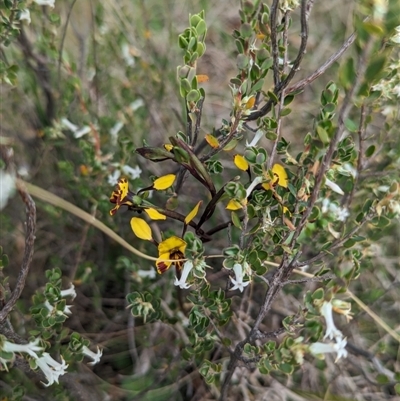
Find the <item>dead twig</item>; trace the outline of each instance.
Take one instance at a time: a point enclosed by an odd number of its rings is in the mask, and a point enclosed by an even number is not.
[[[24,288],[26,280],[32,260],[34,251],[34,247],[36,224],[36,208],[35,203],[27,191],[25,186],[22,182],[17,181],[16,185],[19,194],[26,207],[26,223],[25,246],[23,259],[21,267],[14,290],[12,292],[10,297],[3,308],[0,312],[0,323],[5,320],[13,308],[20,296]],[[12,158],[13,152],[8,148],[0,147],[0,154],[5,163],[8,168],[13,169],[13,163]]]

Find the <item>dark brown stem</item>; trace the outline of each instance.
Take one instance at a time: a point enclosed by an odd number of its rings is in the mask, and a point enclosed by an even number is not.
[[[191,145],[192,147],[196,146],[200,129],[201,124],[202,110],[203,110],[204,98],[201,98],[198,103],[197,105],[198,111],[196,111],[196,121],[194,129],[193,138]]]
[[[307,86],[319,77],[324,74],[329,67],[341,57],[344,53],[354,42],[356,38],[356,33],[353,33],[345,42],[341,48],[329,58],[326,62],[310,75],[302,80],[293,85],[289,87],[285,90],[286,95],[303,90]],[[250,116],[247,117],[247,121],[253,121],[267,114],[271,109],[273,103],[270,99],[262,108],[257,111],[253,112]],[[279,91],[275,92],[279,96],[281,88]]]
[[[357,170],[355,178],[354,177],[353,187],[349,196],[346,203],[348,209],[349,208],[353,200],[358,181],[362,170],[364,169],[364,153],[365,131],[365,123],[367,111],[365,104],[362,104],[361,109],[361,113],[358,132],[357,131],[358,137],[359,146],[358,153],[357,166]]]
[[[279,54],[277,34],[277,17],[279,0],[274,0],[271,6],[270,15],[271,40],[271,44],[273,61],[273,72],[274,84],[276,88],[280,84],[279,59]]]
[[[18,182],[17,187],[20,196],[26,207],[26,224],[25,247],[23,259],[21,267],[15,287],[10,297],[0,313],[0,323],[5,320],[18,300],[24,288],[26,280],[32,260],[34,250],[34,246],[36,225],[36,207],[33,200],[22,183]],[[12,167],[12,151],[4,147],[0,147],[0,153],[7,166]]]

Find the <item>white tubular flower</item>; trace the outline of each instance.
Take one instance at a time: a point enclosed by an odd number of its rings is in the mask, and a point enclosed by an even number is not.
[[[191,260],[187,260],[184,264],[180,279],[178,281],[177,277],[175,277],[174,286],[178,286],[182,289],[187,289],[191,287],[191,285],[190,285],[186,282],[189,274],[193,268],[193,263]]]
[[[320,308],[320,311],[321,315],[325,318],[326,324],[326,332],[324,336],[324,339],[328,337],[329,339],[338,338],[343,338],[343,335],[341,331],[337,329],[334,323],[332,311],[333,307],[331,302],[327,302],[325,300]]]
[[[117,143],[117,139],[119,131],[123,128],[124,124],[122,121],[119,121],[115,123],[115,124],[110,130],[109,132],[112,140],[113,145],[116,145]]]
[[[54,8],[55,4],[55,0],[34,0],[35,3],[42,6],[48,6]]]
[[[142,172],[142,170],[137,166],[134,168],[125,165],[121,167],[122,172],[126,175],[130,177],[131,179],[135,179],[139,178]]]
[[[30,24],[31,22],[30,12],[29,9],[24,9],[23,11],[22,9],[19,20],[22,21],[27,21],[27,24]]]
[[[309,346],[309,351],[315,356],[320,356],[327,353],[331,353],[335,352],[337,353],[337,357],[335,360],[336,363],[341,357],[347,357],[348,353],[346,349],[345,349],[347,342],[346,338],[341,338],[335,342],[337,343],[330,342],[332,343],[325,343],[317,342]]]
[[[74,300],[76,296],[77,295],[75,290],[75,286],[71,283],[71,285],[69,289],[63,290],[61,292],[61,297],[67,297],[69,296]]]
[[[338,185],[327,178],[325,180],[325,185],[331,189],[333,191],[341,195],[344,195],[344,193],[343,191]]]
[[[37,366],[41,369],[49,383],[43,383],[47,387],[55,383],[58,383],[59,376],[64,375],[68,366],[62,358],[62,364],[53,359],[49,354],[45,352],[40,358],[36,358],[35,362]]]
[[[86,125],[74,132],[74,136],[77,140],[78,139],[82,137],[90,132],[91,132],[92,128],[91,127]]]
[[[246,140],[246,148],[253,147],[257,145],[260,140],[264,135],[264,132],[260,129],[258,130],[257,130],[253,139],[249,144]]]
[[[137,272],[138,276],[141,278],[148,278],[152,279],[156,278],[156,271],[154,268],[150,268],[152,269],[146,270],[139,269]]]
[[[119,179],[121,175],[121,171],[118,169],[117,168],[114,172],[107,177],[107,180],[110,185],[114,186],[118,183],[118,179]]]
[[[132,111],[135,111],[141,107],[143,107],[145,104],[143,99],[139,98],[138,98],[129,105]]]
[[[135,64],[135,59],[132,55],[131,53],[129,44],[125,43],[124,43],[121,48],[122,56],[125,62],[129,67],[133,67]]]
[[[49,310],[50,314],[52,314],[54,313],[58,315],[62,315],[66,316],[72,314],[71,307],[74,305],[65,305],[65,307],[63,311],[56,310],[56,308],[50,304],[48,300],[46,300],[44,304],[47,309]]]
[[[251,184],[250,185],[246,190],[246,198],[248,198],[255,187],[262,182],[262,177],[255,177]]]
[[[39,338],[35,339],[36,340],[27,344],[16,344],[8,341],[4,336],[0,336],[0,350],[5,352],[16,353],[26,353],[35,359],[39,358],[36,352],[41,352],[44,348],[38,345],[40,340]]]
[[[4,170],[0,170],[0,210],[1,210],[5,207],[7,203],[9,198],[10,198],[14,195],[15,191],[15,177],[8,173]]]
[[[97,349],[97,353],[95,353],[88,348],[87,346],[83,346],[82,351],[83,354],[88,357],[92,359],[93,361],[88,363],[88,365],[94,365],[98,363],[99,362],[103,352],[98,346]]]
[[[239,289],[242,293],[245,287],[251,282],[249,281],[243,282],[243,269],[241,264],[237,263],[235,263],[233,267],[233,270],[235,274],[235,279],[231,277],[230,276],[231,283],[232,281],[233,287],[229,290],[234,290]]]
[[[71,315],[72,313],[71,309],[73,305],[65,305],[65,307],[63,311],[61,312],[57,312],[60,314],[67,315]]]
[[[73,133],[77,131],[78,131],[79,127],[78,126],[74,124],[66,118],[62,118],[61,121],[61,125],[66,128],[73,132]]]

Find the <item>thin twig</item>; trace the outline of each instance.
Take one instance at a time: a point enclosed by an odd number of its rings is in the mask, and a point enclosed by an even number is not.
[[[15,287],[10,297],[0,313],[0,323],[3,322],[11,311],[18,300],[24,288],[27,276],[28,275],[34,252],[34,247],[36,224],[36,210],[35,203],[27,191],[25,185],[19,180],[17,180],[16,185],[19,194],[26,207],[26,223],[25,246],[23,259]],[[1,147],[1,155],[6,164],[7,165],[13,162],[9,156],[10,154],[5,147]]]
[[[288,88],[285,92],[288,94],[299,91],[303,89],[326,72],[327,69],[342,56],[347,49],[353,44],[356,38],[356,34],[355,32],[349,36],[344,43],[340,49],[330,57],[327,61],[311,74],[307,77],[301,80]]]
[[[347,200],[346,207],[349,208],[353,200],[359,178],[361,172],[364,168],[364,153],[365,131],[365,122],[367,114],[367,108],[364,102],[361,107],[361,113],[358,131],[358,139],[359,145],[357,163],[357,168],[355,178],[354,176],[353,186],[349,196]]]
[[[334,279],[336,278],[336,275],[332,274],[328,274],[328,275],[321,276],[317,276],[310,278],[301,279],[295,280],[288,280],[283,284],[286,285],[301,284],[311,282],[319,282]]]
[[[192,147],[196,146],[200,130],[202,113],[203,109],[204,99],[205,101],[204,97],[200,99],[197,105],[196,117],[196,121],[194,130],[193,139],[191,145]]]
[[[268,169],[272,168],[276,153],[278,144],[281,138],[282,134],[282,118],[280,114],[284,106],[285,89],[282,89],[281,96],[278,105],[277,109],[278,120],[277,118],[276,138],[273,143],[273,147],[271,151],[268,163]],[[286,12],[284,17],[285,23],[284,21],[283,40],[283,45],[285,49],[284,54],[283,70],[284,74],[287,66],[288,58],[288,53],[287,49],[288,43],[289,16],[289,12]]]
[[[315,71],[307,77],[293,85],[287,88],[285,92],[287,96],[288,95],[302,90],[311,83],[325,73],[328,68],[341,57],[344,53],[354,42],[356,38],[356,33],[352,33],[339,50],[335,53],[321,66]],[[265,115],[270,111],[274,101],[269,100],[262,108],[258,110],[251,113],[246,119],[248,121],[253,121]],[[276,94],[280,96],[280,92],[274,94]]]
[[[60,90],[61,72],[61,67],[63,50],[67,31],[72,11],[73,8],[77,0],[73,0],[69,9],[68,12],[65,24],[63,31],[60,45],[58,62],[57,73],[57,82],[58,88],[57,86],[58,91]]]
[[[279,0],[274,0],[271,6],[270,13],[271,40],[271,44],[273,61],[273,72],[274,84],[276,88],[280,84],[279,61],[279,51],[277,35],[277,17]]]
[[[301,40],[300,47],[296,58],[288,75],[282,83],[280,84],[279,89],[281,91],[286,88],[289,83],[293,78],[298,70],[304,56],[306,52],[306,48],[308,39],[308,19],[309,11],[307,8],[307,0],[302,0],[301,5],[301,34],[300,32]]]

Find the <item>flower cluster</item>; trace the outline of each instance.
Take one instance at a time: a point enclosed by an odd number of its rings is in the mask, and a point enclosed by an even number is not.
[[[149,241],[157,246],[158,250],[158,258],[156,262],[156,269],[159,274],[163,274],[173,265],[175,265],[177,273],[174,284],[184,289],[191,287],[187,282],[194,265],[199,265],[200,261],[185,260],[185,252],[187,244],[183,238],[173,235],[165,239],[159,243],[154,239],[151,228],[144,218],[136,217],[132,217],[130,223],[133,232],[138,238]],[[109,213],[113,216],[123,204],[131,209],[139,212],[144,211],[151,220],[165,220],[169,211],[165,209],[157,208],[145,199],[134,193],[129,190],[128,181],[124,178],[120,178],[109,200],[116,205]],[[149,190],[167,190],[173,185],[176,178],[174,174],[169,174],[158,178],[153,183],[153,185],[140,191]],[[185,229],[198,214],[202,201],[199,201],[194,207],[186,216],[182,216],[181,220],[184,224]],[[176,212],[173,216],[177,216]]]
[[[333,316],[333,311],[344,315],[349,319],[351,318],[350,311],[351,304],[340,300],[334,299],[330,301],[323,301],[319,309],[321,314],[324,318],[326,323],[326,331],[323,339],[335,340],[328,343],[317,342],[310,345],[308,349],[315,356],[319,357],[327,353],[336,353],[337,355],[335,362],[339,360],[342,357],[347,357],[347,350],[345,349],[347,342],[341,331],[335,327]]]
[[[26,353],[32,358],[34,367],[39,367],[44,374],[48,382],[44,386],[49,386],[59,381],[59,377],[65,374],[68,366],[62,358],[61,364],[51,357],[49,353],[45,352],[43,347],[39,345],[40,339],[38,338],[26,344],[16,344],[8,341],[4,336],[0,336],[0,352],[2,353],[2,357],[0,357],[0,364],[5,370],[9,370],[7,364],[13,361],[15,357],[15,353]],[[6,354],[8,358],[4,358]]]

